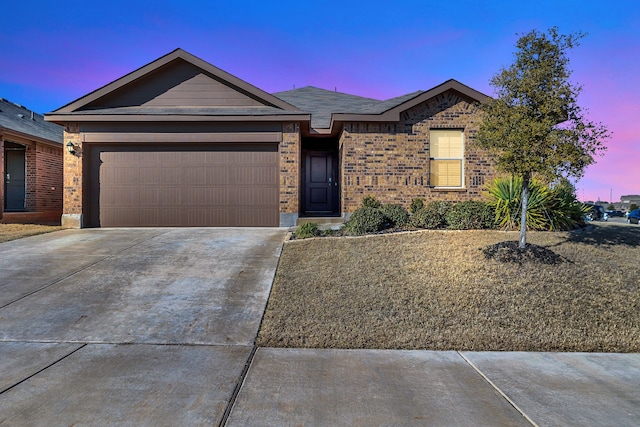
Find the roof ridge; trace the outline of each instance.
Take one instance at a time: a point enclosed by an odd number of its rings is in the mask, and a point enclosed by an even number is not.
[[[288,93],[288,94],[300,91],[307,89],[311,89],[328,93],[333,94],[343,95],[351,97],[369,100],[377,102],[383,102],[378,99],[339,91],[326,89],[311,85],[307,85],[302,87],[283,91],[274,92],[272,95],[276,96],[279,94],[283,94]]]

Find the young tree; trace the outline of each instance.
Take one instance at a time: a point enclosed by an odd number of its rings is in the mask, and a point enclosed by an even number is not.
[[[583,88],[569,81],[571,73],[567,51],[577,46],[583,34],[560,35],[554,26],[546,34],[534,30],[520,37],[516,44],[515,61],[510,67],[501,69],[491,80],[496,96],[481,106],[486,113],[477,136],[477,144],[493,153],[499,170],[523,178],[523,188],[519,247],[523,250],[526,246],[526,216],[529,193],[529,185],[534,175],[549,181],[562,176],[582,177],[586,166],[594,163],[594,155],[605,149],[604,142],[610,135],[605,125],[588,120],[577,103],[577,97]]]

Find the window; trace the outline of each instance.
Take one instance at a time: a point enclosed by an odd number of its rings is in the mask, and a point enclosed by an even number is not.
[[[464,178],[463,173],[464,143],[464,135],[462,130],[430,130],[430,185],[436,187],[463,187]]]

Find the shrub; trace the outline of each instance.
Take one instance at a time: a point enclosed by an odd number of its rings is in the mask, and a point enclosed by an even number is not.
[[[410,213],[414,214],[418,211],[424,207],[424,200],[420,198],[415,198],[411,200],[410,209]]]
[[[527,228],[534,230],[566,230],[575,228],[582,223],[582,208],[575,196],[575,187],[565,179],[560,179],[552,188],[534,179],[530,184],[530,192],[527,213]],[[496,178],[489,187],[489,193],[492,199],[490,203],[495,209],[495,221],[499,227],[507,229],[517,229],[520,225],[521,215],[522,179],[518,177],[510,178]]]
[[[450,210],[452,205],[450,202],[440,201],[432,201],[423,206],[423,207],[414,213],[411,218],[411,224],[419,228],[434,229],[445,228],[447,224],[446,219],[446,213]]]
[[[378,201],[375,197],[371,195],[368,195],[363,198],[362,205],[362,207],[381,208],[382,205],[380,201]]]
[[[303,239],[318,236],[321,234],[318,228],[318,224],[312,222],[310,223],[305,223],[301,225],[296,229],[295,234],[295,239]]]
[[[489,229],[494,228],[495,220],[495,213],[493,208],[487,203],[480,201],[464,201],[454,205],[446,214],[446,220],[449,228],[465,230],[472,229]]]
[[[398,204],[386,204],[382,206],[381,210],[389,222],[392,227],[402,226],[406,225],[409,219],[409,213],[405,208]]]
[[[384,227],[386,221],[386,217],[380,209],[364,206],[357,209],[351,216],[349,221],[344,225],[348,232],[357,235],[381,231]]]
[[[582,204],[577,200],[575,188],[567,179],[562,179],[551,188],[549,201],[546,207],[546,211],[550,224],[550,229],[555,230],[572,230],[584,224],[584,217],[585,210]]]
[[[499,227],[507,229],[515,229],[519,228],[521,215],[522,181],[521,177],[511,177],[509,178],[496,178],[489,187],[490,203],[495,208],[495,222]],[[547,222],[544,213],[543,207],[549,195],[546,187],[541,184],[538,180],[533,180],[530,184],[530,192],[528,204],[527,219],[528,228],[533,229],[544,229]]]

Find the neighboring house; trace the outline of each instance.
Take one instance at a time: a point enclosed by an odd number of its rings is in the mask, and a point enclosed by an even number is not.
[[[494,177],[493,163],[485,152],[476,147],[474,140],[480,120],[477,104],[488,97],[452,79],[427,91],[420,91],[384,101],[310,87],[270,94],[241,80],[184,51],[179,49],[45,116],[46,120],[65,125],[64,144],[71,147],[74,153],[65,152],[65,184],[63,225],[74,227],[151,226],[293,226],[299,217],[345,217],[356,209],[367,194],[385,203],[398,203],[408,207],[413,197],[454,201],[480,198],[486,182]]]
[[[63,128],[57,124],[46,122],[42,116],[19,105],[0,98],[0,152],[2,159],[0,166],[2,181],[0,188],[0,217],[2,222],[60,222],[62,212],[63,174],[63,156],[62,152]]]

